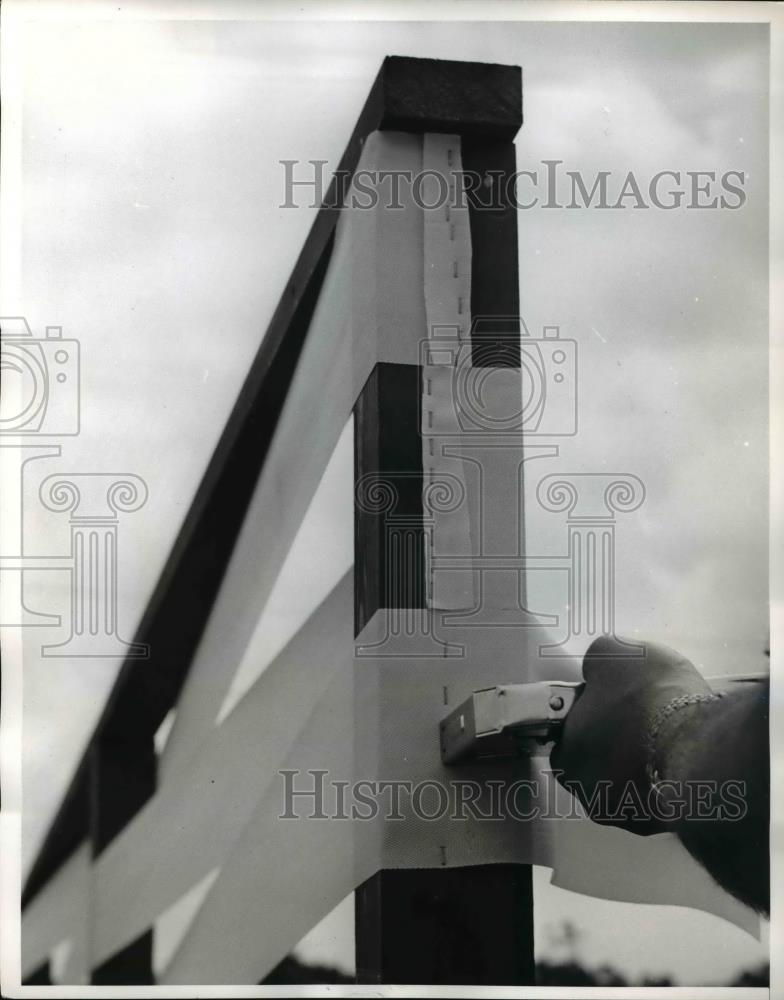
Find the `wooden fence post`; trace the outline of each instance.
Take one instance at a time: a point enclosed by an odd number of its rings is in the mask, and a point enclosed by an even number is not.
[[[362,983],[516,985],[535,982],[532,877],[531,865],[500,864],[447,869],[382,870],[358,888],[355,896],[357,980]],[[475,198],[468,198],[472,260],[471,274],[472,360],[475,367],[520,367],[519,285],[516,208],[512,197],[515,151],[511,138],[487,137],[474,130],[461,141],[462,169],[483,181]],[[417,366],[379,365],[359,398],[355,412],[356,477],[389,475],[404,492],[395,511],[410,520],[423,517],[422,498],[421,375]],[[398,547],[404,561],[391,566],[385,554],[382,515],[356,509],[356,633],[379,607],[400,607],[401,596],[412,607],[424,607],[424,531],[420,532],[419,550]],[[520,75],[510,73],[501,106],[521,110]],[[489,119],[498,111],[490,91],[485,95]],[[454,134],[462,134],[459,119],[453,126]],[[407,473],[398,483],[393,474]]]

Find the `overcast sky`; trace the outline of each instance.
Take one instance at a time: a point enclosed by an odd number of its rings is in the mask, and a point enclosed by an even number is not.
[[[659,170],[744,170],[747,201],[739,211],[530,210],[519,213],[521,309],[532,335],[551,323],[579,343],[580,433],[543,472],[630,472],[642,478],[648,495],[641,510],[618,519],[618,631],[666,642],[688,655],[707,675],[764,670],[767,627],[767,36],[764,26],[577,24],[265,24],[200,21],[38,25],[27,32],[25,47],[23,274],[20,308],[37,334],[52,323],[82,343],[82,424],[80,436],[64,443],[62,459],[40,461],[27,486],[28,549],[59,555],[68,549],[67,517],[43,512],[35,500],[40,479],[54,470],[135,472],[149,485],[150,501],[120,524],[120,623],[129,639],[313,218],[310,209],[284,210],[281,159],[326,159],[334,167],[384,55],[401,54],[521,64],[524,69],[525,124],[517,140],[519,168],[541,170],[542,159],[562,159],[564,168],[648,179]],[[586,958],[613,962],[633,973],[665,970],[693,982],[716,982],[764,953],[748,936],[712,917],[681,910],[603,903],[548,888],[542,879],[537,904],[540,949],[547,945],[547,929],[568,914],[584,929]],[[25,674],[24,856],[31,857],[115,676],[117,661],[41,661],[38,632],[29,635]],[[294,587],[275,596],[268,614],[270,652],[303,618],[351,558],[345,518],[325,500],[307,531],[335,523],[331,549],[317,567],[293,560],[286,574]],[[528,552],[536,555],[565,550],[564,518],[538,510],[533,477],[526,484]],[[27,590],[32,608],[67,611],[67,585],[58,573],[40,573]],[[562,613],[566,597],[539,573],[528,584],[531,607]],[[699,956],[683,942],[699,941]]]

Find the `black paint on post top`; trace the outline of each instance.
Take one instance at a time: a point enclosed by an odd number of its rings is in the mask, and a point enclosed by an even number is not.
[[[389,57],[384,61],[377,83],[381,81],[385,102],[384,129],[412,132],[435,132],[488,139],[512,140],[523,122],[521,67],[500,64],[394,57]]]

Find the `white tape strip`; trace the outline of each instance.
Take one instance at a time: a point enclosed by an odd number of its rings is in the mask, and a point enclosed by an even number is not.
[[[223,583],[178,703],[175,721],[161,761],[159,780],[166,784],[211,730],[318,484],[358,396],[378,361],[419,365],[421,341],[426,327],[422,293],[422,211],[414,203],[410,185],[400,185],[400,209],[387,210],[383,194],[375,208],[343,209],[332,256],[294,379]],[[416,176],[421,168],[421,137],[386,131],[368,136],[359,166],[370,174],[383,170]]]
[[[196,983],[235,984],[258,982],[293,948],[302,937],[356,886],[375,872],[378,856],[374,838],[375,823],[348,819],[308,819],[315,807],[312,799],[286,803],[284,779],[276,774],[275,778],[228,857],[195,920],[161,979],[164,984]],[[314,767],[326,771],[329,780],[354,774],[354,695],[351,663],[347,663],[334,677],[325,697],[316,707],[281,769],[296,772],[294,788],[311,787],[312,781],[307,772]],[[292,806],[298,818],[280,819],[288,804]]]
[[[717,916],[759,938],[761,920],[755,913],[720,888],[671,833],[642,838],[613,827],[598,825],[587,819],[569,818],[553,823],[553,856],[551,884],[572,891],[605,899],[639,903],[691,907]],[[559,798],[558,813],[568,814],[568,792],[556,785]]]
[[[304,725],[335,677],[351,670],[353,602],[353,572],[349,572],[262,676],[220,727],[211,732],[198,754],[169,781],[98,858],[94,868],[95,916],[95,960],[100,962],[148,928],[157,917],[214,868],[224,862],[292,746],[297,743]]]
[[[469,489],[464,461],[453,453],[461,432],[453,385],[461,365],[470,364],[471,290],[471,249],[469,212],[456,188],[456,177],[461,169],[460,138],[454,135],[424,134],[423,143],[424,288],[428,338],[423,355],[423,394],[422,417],[423,463],[423,504],[426,518],[427,560],[426,582],[428,607],[447,611],[467,609],[475,606],[474,573],[466,570],[434,570],[434,560],[441,556],[471,555],[473,550],[470,518]]]

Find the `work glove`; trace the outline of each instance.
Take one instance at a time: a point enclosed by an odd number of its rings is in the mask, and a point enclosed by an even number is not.
[[[551,754],[551,765],[559,782],[576,796],[591,819],[644,836],[673,829],[666,810],[659,809],[657,779],[673,777],[657,770],[670,754],[669,740],[676,713],[668,714],[673,705],[697,703],[714,697],[706,681],[691,663],[675,651],[661,645],[627,642],[605,636],[592,643],[583,660],[584,686],[565,720],[561,736]],[[676,727],[678,739],[684,740],[682,725]]]

